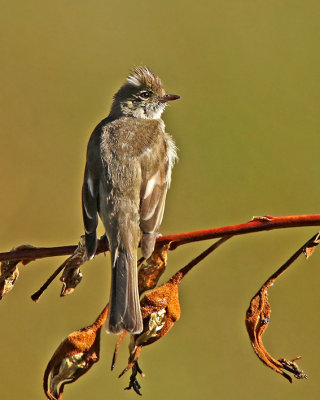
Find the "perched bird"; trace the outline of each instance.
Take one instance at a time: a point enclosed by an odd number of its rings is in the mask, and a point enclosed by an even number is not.
[[[141,248],[143,257],[148,258],[153,252],[159,228],[163,216],[166,194],[170,183],[172,167],[176,159],[176,147],[170,135],[165,132],[165,125],[161,118],[168,101],[179,99],[178,95],[166,94],[160,79],[146,67],[136,67],[119,90],[114,96],[110,114],[97,125],[89,140],[82,192],[82,202],[86,251],[89,259],[94,257],[96,249],[96,230],[98,222],[98,213],[103,223],[111,254],[112,277],[107,324],[107,331],[111,333],[119,333],[124,330],[133,333],[140,333],[143,328],[137,282],[137,250],[141,236]]]

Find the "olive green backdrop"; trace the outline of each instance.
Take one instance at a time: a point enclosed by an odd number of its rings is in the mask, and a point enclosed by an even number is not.
[[[320,1],[282,0],[140,1],[34,1],[1,1],[0,169],[1,177],[0,206],[0,251],[22,243],[44,246],[75,244],[82,233],[82,224],[80,196],[87,140],[95,125],[107,115],[112,97],[133,65],[146,64],[162,78],[168,91],[180,94],[182,98],[169,106],[164,115],[167,131],[173,134],[179,148],[180,161],[175,168],[161,232],[167,234],[245,222],[255,215],[286,215],[319,213],[319,124],[320,82],[319,75]],[[140,381],[144,399],[287,399],[318,399],[320,390],[319,344],[319,251],[308,261],[301,259],[269,290],[272,309],[272,319],[264,339],[267,348],[276,358],[303,355],[300,365],[309,375],[309,381],[296,381],[291,385],[280,376],[263,366],[253,353],[246,334],[244,319],[249,300],[266,278],[315,232],[317,228],[300,228],[237,237],[227,243],[190,273],[181,284],[182,317],[168,336],[142,352],[141,365],[147,376]],[[83,267],[84,280],[73,295],[60,299],[60,281],[53,283],[37,305],[29,297],[65,258],[53,258],[35,262],[24,268],[14,290],[1,301],[0,353],[1,399],[42,399],[42,373],[54,350],[67,334],[92,322],[107,301],[109,288],[109,257],[100,256]],[[127,360],[126,344],[122,349],[115,373],[109,370],[115,338],[102,334],[101,361],[85,376],[65,390],[64,399],[136,399],[136,393],[123,391],[130,376],[116,379]],[[208,242],[181,247],[171,254],[165,279],[207,246]]]

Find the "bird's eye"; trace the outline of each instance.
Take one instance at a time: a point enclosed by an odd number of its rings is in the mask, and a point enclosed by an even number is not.
[[[143,92],[141,92],[140,95],[140,97],[146,99],[150,97],[151,96],[151,92],[147,91]]]

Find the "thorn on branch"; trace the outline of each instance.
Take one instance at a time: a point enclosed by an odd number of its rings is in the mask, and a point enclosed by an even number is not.
[[[251,220],[251,221],[255,221],[262,222],[262,223],[267,222],[265,223],[271,222],[274,217],[270,216],[253,216]]]

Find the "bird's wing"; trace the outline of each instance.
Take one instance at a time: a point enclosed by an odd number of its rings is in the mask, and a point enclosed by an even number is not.
[[[157,170],[154,174],[143,182],[141,192],[140,215],[140,227],[143,233],[141,246],[143,255],[146,258],[150,256],[153,250],[157,234],[163,217],[166,195],[168,186],[167,183],[167,175],[165,169],[163,168]]]
[[[87,255],[89,259],[93,257],[95,253],[96,249],[96,230],[98,223],[98,210],[99,188],[99,179],[93,177],[95,176],[90,171],[87,165],[86,165],[82,190],[82,207],[83,217],[85,232],[85,239]]]

